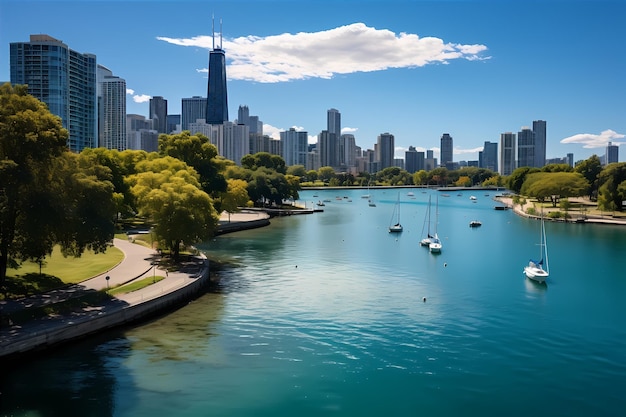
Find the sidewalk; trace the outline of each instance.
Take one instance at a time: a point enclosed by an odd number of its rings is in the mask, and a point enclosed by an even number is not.
[[[40,349],[133,321],[168,307],[196,292],[209,279],[209,264],[205,257],[194,258],[193,262],[188,262],[178,271],[155,270],[152,262],[157,259],[158,254],[149,248],[120,239],[114,239],[114,245],[123,251],[125,256],[122,262],[107,272],[78,284],[71,285],[52,291],[17,300],[2,300],[0,306],[4,314],[61,302],[82,296],[90,292],[106,289],[108,276],[108,286],[112,288],[139,278],[155,275],[166,276],[163,280],[136,291],[119,295],[96,305],[86,306],[67,314],[38,318],[21,325],[12,325],[0,329],[0,358]]]
[[[150,248],[121,239],[114,239],[113,245],[124,252],[124,259],[111,270],[80,283],[66,286],[58,289],[17,300],[0,300],[0,310],[3,315],[10,313],[57,303],[79,297],[88,293],[118,286],[140,278],[158,275],[166,278],[141,289],[117,296],[97,305],[90,305],[68,314],[34,319],[25,324],[0,328],[0,359],[41,349],[136,320],[163,310],[192,297],[209,279],[209,263],[205,256],[192,257],[189,261],[182,263],[178,271],[166,271],[158,268],[155,263],[159,258],[158,253]],[[236,225],[238,231],[247,228],[259,227],[259,221],[269,225],[268,214],[241,212],[232,214],[229,221],[227,212],[222,214],[218,227],[229,229]]]

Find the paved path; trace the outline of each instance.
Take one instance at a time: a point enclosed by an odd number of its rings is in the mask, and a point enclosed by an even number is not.
[[[92,305],[61,316],[50,316],[32,320],[24,324],[0,328],[0,357],[11,353],[13,346],[26,345],[45,334],[65,328],[79,322],[85,322],[103,315],[160,298],[186,286],[196,282],[199,277],[208,272],[208,261],[202,255],[180,265],[178,270],[170,272],[159,268],[153,263],[159,259],[158,253],[150,248],[122,239],[114,239],[114,246],[124,251],[124,259],[109,271],[77,284],[70,285],[54,290],[17,300],[0,300],[0,313],[6,314],[24,309],[34,308],[56,303],[78,297],[90,291],[96,291],[121,285],[137,279],[156,275],[165,276],[165,279],[133,292],[119,295],[98,305]],[[222,215],[219,223],[249,222],[258,221],[261,213],[232,213],[229,221],[227,213]]]

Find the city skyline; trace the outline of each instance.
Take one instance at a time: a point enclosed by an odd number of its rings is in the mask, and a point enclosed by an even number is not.
[[[223,48],[225,52],[230,115],[244,104],[265,123],[263,132],[275,138],[292,127],[308,132],[310,142],[326,127],[326,110],[337,109],[342,117],[342,133],[353,134],[359,147],[372,150],[379,135],[388,132],[395,137],[395,158],[402,158],[411,145],[418,150],[439,150],[440,137],[447,132],[454,138],[454,161],[476,160],[485,141],[498,142],[502,133],[520,131],[537,119],[547,121],[546,158],[557,158],[573,152],[575,161],[594,155],[604,156],[608,144],[625,144],[626,120],[625,86],[620,74],[625,57],[618,53],[625,30],[619,19],[626,14],[626,5],[618,2],[540,2],[528,7],[526,2],[462,1],[457,2],[397,1],[297,2],[298,8],[289,7],[290,1],[216,2],[209,6],[199,1],[165,2],[108,2],[116,7],[103,7],[100,2],[0,1],[0,81],[9,81],[8,49],[11,42],[26,42],[31,34],[44,33],[62,41],[78,52],[95,54],[99,65],[104,65],[127,83],[127,113],[149,116],[149,99],[161,96],[168,101],[168,114],[181,114],[181,99],[206,95],[209,52],[212,45],[212,16],[223,21]],[[101,23],[120,15],[135,17],[109,31],[86,18],[98,14]],[[19,13],[25,4],[37,7],[37,14]],[[271,17],[280,24],[267,24],[261,16]]]

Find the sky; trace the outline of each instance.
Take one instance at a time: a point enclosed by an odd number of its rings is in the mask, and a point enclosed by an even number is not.
[[[77,52],[96,54],[97,62],[127,81],[127,113],[149,116],[149,97],[162,96],[168,101],[168,114],[180,114],[182,98],[207,95],[208,58],[214,35],[226,53],[229,117],[235,121],[239,105],[244,105],[264,123],[264,133],[279,139],[279,132],[293,128],[306,131],[312,144],[326,127],[327,109],[340,110],[343,133],[354,133],[358,147],[372,150],[380,133],[394,134],[397,159],[410,147],[438,152],[443,132],[453,136],[454,161],[476,161],[485,141],[499,143],[501,132],[517,132],[539,119],[547,122],[547,158],[562,158],[573,152],[575,161],[605,155],[607,143],[626,145],[626,10],[626,1],[538,0],[302,0],[58,1],[0,0],[0,82],[10,81],[9,43],[29,41],[30,34],[46,34],[60,40]],[[620,145],[619,162],[626,162],[626,147]]]

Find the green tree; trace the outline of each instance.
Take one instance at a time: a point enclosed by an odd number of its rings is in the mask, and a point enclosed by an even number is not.
[[[595,154],[591,156],[591,157],[576,164],[574,171],[582,174],[586,178],[590,185],[587,193],[590,199],[594,198],[597,194],[598,190],[598,177],[602,170],[602,165],[599,157]]]
[[[504,185],[504,181],[503,177],[497,174],[495,174],[491,177],[486,179],[482,182],[482,186],[487,187],[491,186],[500,187]]]
[[[432,170],[428,173],[429,180],[428,183],[433,184],[439,186],[445,186],[448,184],[448,180],[449,172],[447,168],[443,167],[439,167]]]
[[[272,154],[265,152],[259,152],[255,154],[249,154],[244,156],[241,161],[241,165],[245,168],[253,170],[263,167],[270,169],[282,174],[286,174],[286,165],[284,160],[281,156]]]
[[[83,150],[80,155],[84,158],[88,158],[96,164],[108,167],[111,175],[111,182],[114,188],[113,193],[113,197],[116,208],[116,213],[120,214],[125,217],[132,215],[135,209],[133,197],[130,188],[125,180],[126,176],[134,172],[134,163],[131,169],[122,162],[121,152],[117,150],[112,150],[100,147],[94,149],[88,148]],[[148,155],[144,151],[142,155]]]
[[[225,194],[223,194],[221,208],[229,214],[229,223],[230,221],[230,215],[238,211],[240,206],[244,206],[248,203],[249,199],[247,188],[247,181],[240,179],[227,179],[228,188]]]
[[[413,174],[413,183],[416,185],[424,185],[427,183],[428,179],[428,173],[424,170],[419,170]]]
[[[318,172],[315,170],[308,170],[306,174],[307,180],[313,182],[317,180],[318,178]]]
[[[521,167],[516,169],[508,176],[507,181],[507,188],[512,191],[516,193],[520,193],[523,185],[526,179],[527,175],[541,171],[537,168],[525,167]]]
[[[303,165],[293,165],[288,167],[286,173],[290,175],[297,176],[304,180],[306,180],[307,175],[307,171]]]
[[[541,168],[542,173],[543,172],[572,172],[575,170],[568,164],[548,164]]]
[[[602,209],[610,211],[616,210],[621,211],[623,210],[622,202],[626,200],[626,194],[622,193],[625,187],[623,184],[626,180],[626,162],[620,163],[613,163],[606,166],[601,172],[598,177],[598,181],[600,185],[598,193],[598,206]]]
[[[327,182],[331,180],[331,179],[335,177],[335,172],[333,168],[329,166],[323,166],[325,167],[320,167],[318,170],[318,179],[323,180],[321,181]]]
[[[60,119],[49,112],[45,104],[28,94],[26,86],[12,86],[7,83],[0,87],[0,286],[5,284],[7,265],[17,266],[24,260],[40,261],[51,252],[54,245],[59,243],[64,254],[78,256],[87,248],[97,252],[104,251],[113,235],[113,211],[108,212],[113,205],[112,195],[111,170],[95,162],[70,154],[66,145],[69,132],[62,127]]]
[[[215,198],[227,190],[226,180],[221,172],[217,148],[211,143],[207,137],[199,133],[191,135],[189,131],[184,131],[180,133],[171,135],[163,134],[159,135],[159,152],[161,156],[170,156],[185,162],[188,165],[194,168],[199,175],[201,189]]]
[[[160,243],[170,251],[176,261],[179,257],[181,245],[192,245],[213,236],[219,217],[214,208],[212,200],[206,192],[202,191],[198,175],[195,170],[182,161],[172,157],[166,157],[140,162],[137,166],[138,173],[128,178],[131,189],[137,200],[137,206],[140,214],[151,219],[154,225],[154,231]]]
[[[546,199],[550,199],[555,208],[561,198],[573,197],[583,195],[586,191],[588,186],[588,182],[580,173],[568,172],[535,172],[527,176],[520,191],[524,195],[537,198],[540,202]]]
[[[458,180],[455,182],[455,186],[462,187],[468,187],[472,186],[472,181],[470,177],[466,176],[460,176]]]

